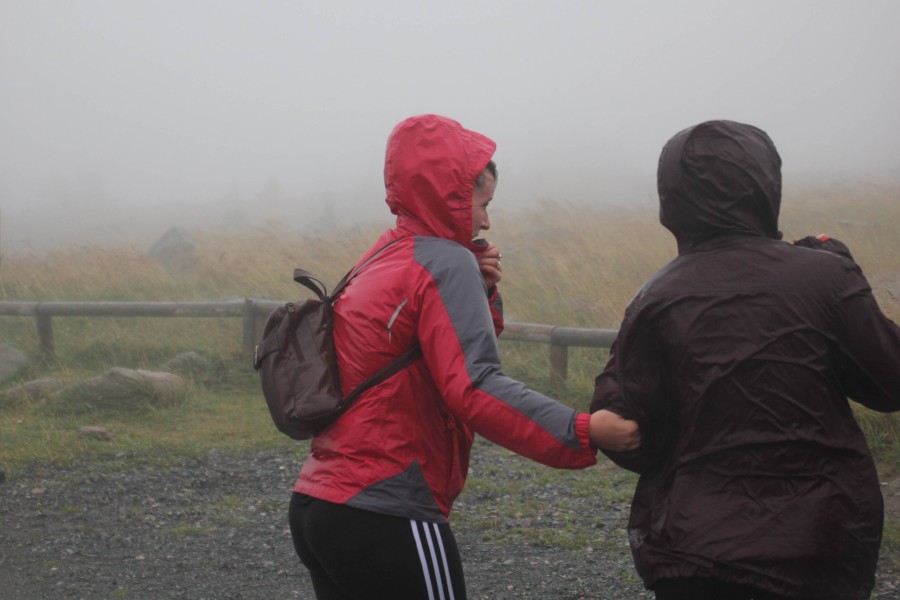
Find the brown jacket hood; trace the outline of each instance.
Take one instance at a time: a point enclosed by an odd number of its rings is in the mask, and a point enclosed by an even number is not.
[[[779,239],[778,220],[781,197],[781,159],[772,141],[765,132],[753,126],[731,121],[717,120],[702,123],[679,132],[663,148],[658,165],[658,191],[660,202],[660,223],[675,235],[680,254],[707,240],[726,234],[742,234]]]

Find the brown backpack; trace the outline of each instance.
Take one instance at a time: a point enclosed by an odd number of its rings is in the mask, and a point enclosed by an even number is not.
[[[293,280],[315,292],[317,298],[298,302],[290,302],[274,310],[265,323],[260,341],[255,350],[253,366],[259,372],[263,391],[273,422],[281,432],[296,440],[305,440],[320,432],[337,418],[366,390],[400,371],[421,356],[421,348],[418,344],[365,380],[345,398],[341,396],[341,386],[333,335],[333,306],[345,286],[373,259],[394,241],[376,252],[358,268],[347,273],[329,295],[321,280],[305,270],[295,268]]]

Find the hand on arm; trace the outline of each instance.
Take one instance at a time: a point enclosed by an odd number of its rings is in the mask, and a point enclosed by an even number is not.
[[[591,414],[590,421],[590,439],[593,447],[618,452],[624,452],[636,449],[640,446],[641,441],[639,428],[635,421],[628,420],[615,413],[605,409],[602,409]]]

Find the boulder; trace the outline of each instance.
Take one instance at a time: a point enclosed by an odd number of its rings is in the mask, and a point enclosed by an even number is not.
[[[5,404],[16,404],[23,401],[32,401],[44,399],[49,397],[65,385],[62,381],[52,378],[43,378],[26,382],[7,390],[3,396]]]
[[[102,441],[109,441],[113,439],[112,435],[106,428],[99,426],[84,426],[78,429],[78,435],[81,437],[85,437]]]
[[[165,370],[180,374],[191,374],[202,373],[206,371],[210,368],[210,362],[207,358],[196,352],[193,351],[180,354],[166,362],[164,366]]]
[[[179,227],[173,227],[166,231],[160,239],[152,245],[148,252],[149,256],[161,265],[170,275],[177,276],[195,274],[197,266],[195,243],[193,236],[185,230]]]
[[[5,343],[0,343],[0,382],[10,379],[17,374],[26,363],[26,358],[24,354],[16,348]]]
[[[59,390],[53,396],[51,404],[63,413],[98,412],[124,412],[133,413],[178,404],[186,398],[188,390],[188,382],[182,377],[172,373],[131,369],[114,367],[99,375],[70,385]]]

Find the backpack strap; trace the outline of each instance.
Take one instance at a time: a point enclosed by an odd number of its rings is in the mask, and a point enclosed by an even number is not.
[[[339,409],[344,410],[352,404],[363,392],[389,378],[402,370],[417,360],[422,354],[421,345],[417,342],[414,346],[362,382],[341,402]]]
[[[306,287],[314,293],[323,303],[330,300],[332,304],[344,287],[371,261],[379,254],[391,245],[399,241],[404,238],[398,238],[379,249],[357,268],[345,274],[333,290],[331,296],[328,295],[326,286],[322,280],[310,272],[303,269],[295,268],[293,278],[295,282]]]
[[[303,269],[295,268],[294,271],[294,281],[306,287],[315,293],[319,300],[324,303],[327,298],[327,290],[324,282],[313,274]]]
[[[339,410],[343,411],[353,403],[363,392],[387,379],[405,368],[422,356],[422,350],[418,341],[414,346],[370,376],[354,389],[340,404]],[[390,246],[404,238],[400,237],[390,242],[380,248],[356,268],[348,272],[335,287],[330,295],[324,296],[333,306],[343,288],[366,267],[369,263]],[[321,281],[305,271],[295,268],[295,281],[313,289],[318,295],[318,291],[311,287],[309,282],[297,280],[298,271],[303,271],[301,276],[307,279],[312,279],[321,284]]]

